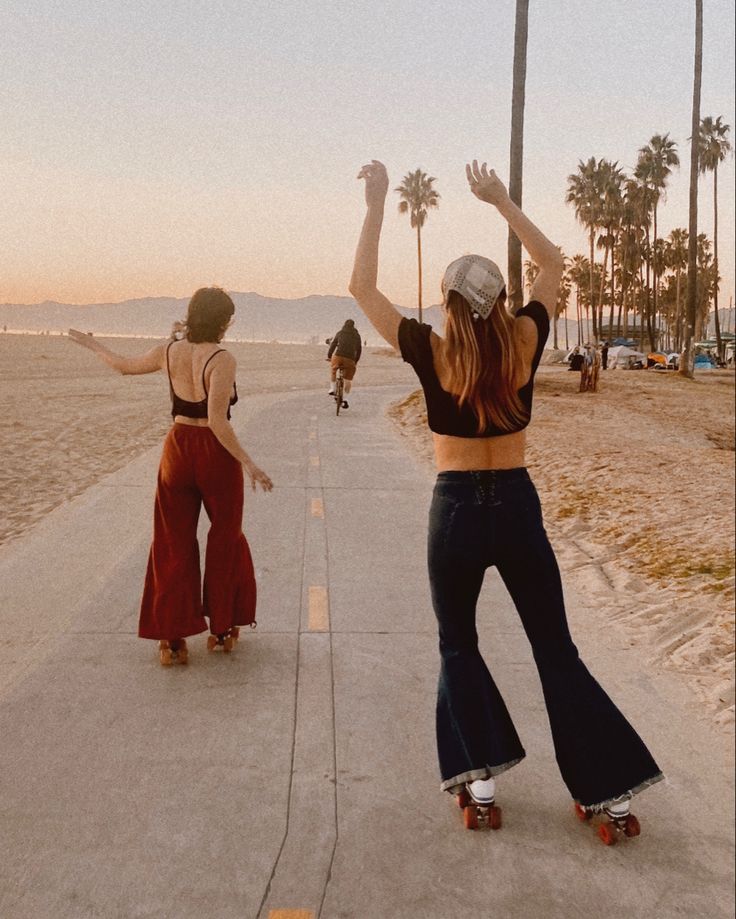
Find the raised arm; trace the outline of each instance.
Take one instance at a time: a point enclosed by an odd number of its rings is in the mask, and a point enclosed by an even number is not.
[[[164,366],[166,344],[159,344],[142,355],[131,357],[120,355],[108,348],[90,335],[86,334],[74,329],[69,329],[68,336],[70,340],[93,352],[97,357],[113,369],[122,374],[127,375],[152,373],[161,370]]]
[[[359,179],[365,179],[365,193],[367,210],[361,234],[356,251],[353,271],[349,286],[349,290],[368,319],[381,336],[393,347],[398,349],[398,328],[402,317],[389,300],[377,287],[378,263],[378,250],[388,184],[388,177],[384,165],[374,159],[370,164],[363,166],[358,175]]]
[[[480,166],[475,159],[471,165],[466,165],[466,172],[472,193],[480,200],[495,206],[517,236],[533,261],[539,268],[539,273],[531,289],[531,299],[540,301],[545,307],[550,317],[554,322],[559,286],[564,267],[564,258],[559,250],[529,219],[510,198],[505,187],[493,170],[488,171],[486,163]]]

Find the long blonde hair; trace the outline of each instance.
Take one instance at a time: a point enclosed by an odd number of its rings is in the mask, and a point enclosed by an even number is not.
[[[506,293],[502,290],[487,319],[473,318],[473,311],[465,298],[458,291],[450,290],[445,300],[446,316],[443,351],[449,371],[449,389],[455,396],[460,407],[467,403],[478,418],[478,433],[482,433],[490,423],[501,430],[513,432],[528,422],[529,415],[518,394],[515,379],[519,356],[512,330],[514,321],[506,309]]]

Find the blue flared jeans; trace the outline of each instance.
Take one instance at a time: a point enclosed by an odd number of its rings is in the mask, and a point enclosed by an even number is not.
[[[529,640],[542,685],[558,766],[573,799],[584,805],[600,804],[643,789],[663,776],[640,737],[583,664],[569,632],[558,565],[544,528],[539,497],[526,469],[513,469],[439,473],[433,495],[429,518],[428,559],[432,600],[439,627],[440,670],[437,705],[437,739],[442,788],[452,791],[465,782],[498,774],[516,764],[526,755],[506,705],[480,653],[476,625],[476,606],[486,569],[495,566],[511,596]]]

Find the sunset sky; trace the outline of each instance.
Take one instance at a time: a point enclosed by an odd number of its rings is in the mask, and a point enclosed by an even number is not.
[[[0,62],[0,178],[3,205],[0,220],[0,302],[102,302],[149,296],[185,296],[204,283],[280,297],[346,293],[363,210],[359,165],[374,157],[387,163],[392,187],[417,166],[435,176],[441,201],[424,230],[426,303],[437,302],[443,266],[462,252],[481,251],[505,265],[505,225],[467,191],[463,163],[478,156],[507,177],[515,2],[445,2],[410,0],[367,3],[240,0],[145,0],[5,0],[0,10],[3,51]],[[682,166],[673,175],[659,218],[660,235],[687,223],[690,118],[693,74],[694,0],[530,1],[523,208],[567,254],[586,251],[586,236],[564,201],[567,177],[582,158],[608,157],[631,171],[639,149],[656,133],[668,132],[678,145]],[[734,127],[734,21],[732,0],[705,0],[702,115],[720,115]],[[382,245],[380,287],[396,302],[410,307],[416,303],[415,236],[391,191]],[[734,286],[734,168],[729,159],[719,172],[721,305],[726,307]],[[701,180],[699,227],[712,235],[711,176]]]

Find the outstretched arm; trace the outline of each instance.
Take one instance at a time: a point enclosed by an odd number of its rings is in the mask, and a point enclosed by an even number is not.
[[[69,329],[68,334],[70,340],[95,353],[97,357],[121,374],[143,374],[155,372],[161,370],[164,365],[166,344],[158,345],[142,355],[131,357],[120,355],[108,348],[90,335],[86,334],[74,329]]]
[[[365,179],[365,192],[367,211],[356,251],[353,271],[349,286],[349,290],[368,319],[383,338],[393,347],[398,349],[398,328],[402,317],[389,300],[377,287],[378,263],[378,249],[388,185],[388,177],[384,165],[374,159],[370,164],[363,166],[357,177]]]
[[[532,260],[540,268],[539,273],[531,289],[531,299],[540,301],[545,307],[552,320],[554,320],[559,286],[564,266],[564,259],[560,251],[526,216],[510,198],[505,187],[493,170],[488,171],[486,163],[480,166],[475,159],[471,165],[466,165],[466,172],[472,193],[482,201],[494,205],[516,234]]]

